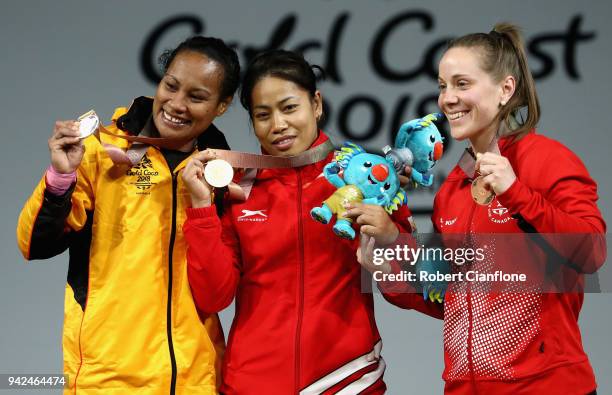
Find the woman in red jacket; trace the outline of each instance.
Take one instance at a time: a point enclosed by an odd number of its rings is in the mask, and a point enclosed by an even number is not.
[[[451,137],[459,141],[468,140],[470,147],[442,185],[435,198],[432,218],[436,231],[445,234],[470,234],[477,238],[484,235],[518,233],[500,242],[492,265],[503,270],[513,263],[504,261],[504,253],[517,238],[525,239],[522,270],[545,269],[544,258],[548,260],[548,270],[572,272],[579,284],[583,273],[593,273],[603,262],[605,247],[602,236],[607,228],[597,207],[597,186],[578,157],[562,144],[534,132],[541,113],[534,82],[528,67],[523,44],[517,28],[509,24],[497,24],[491,32],[470,34],[451,41],[439,64],[439,106],[449,120]],[[446,298],[444,312],[445,394],[595,394],[596,384],[592,368],[582,346],[577,320],[583,300],[583,291],[546,289],[542,292],[477,292],[478,285],[465,283],[452,285]],[[597,253],[574,256],[572,269],[560,269],[567,251],[561,248],[579,239]],[[526,233],[536,233],[551,246],[555,234],[565,241],[563,246],[552,245],[558,255],[543,252],[528,243]],[[519,111],[527,108],[527,117],[521,117]]]
[[[577,320],[583,300],[583,274],[595,272],[605,259],[606,249],[604,237],[606,226],[597,207],[597,186],[577,156],[561,144],[535,132],[540,110],[534,82],[527,64],[523,43],[516,26],[498,23],[491,32],[470,34],[451,41],[439,64],[439,106],[449,120],[451,137],[459,141],[468,140],[469,147],[440,188],[435,198],[432,219],[435,231],[442,234],[444,246],[482,248],[483,255],[464,265],[457,261],[451,263],[453,274],[462,273],[464,281],[450,283],[444,302],[445,394],[596,394],[596,384],[592,368],[583,349]],[[473,271],[489,274],[498,270],[529,275],[525,284],[474,281]],[[394,262],[379,267],[372,264],[371,242],[362,265],[370,270],[398,270]],[[390,301],[401,306],[403,295],[396,294]],[[522,118],[519,112],[525,107],[527,116]]]
[[[334,192],[335,188],[320,175],[324,166],[333,158],[330,150],[325,158],[315,163],[297,168],[265,169],[258,172],[247,202],[230,204],[221,221],[216,216],[209,185],[202,181],[204,163],[214,156],[204,151],[187,165],[183,177],[191,192],[192,208],[188,209],[184,231],[188,245],[188,273],[196,306],[204,313],[219,312],[236,298],[236,311],[229,337],[224,364],[222,392],[226,394],[292,394],[346,393],[383,394],[386,388],[382,379],[385,365],[380,355],[381,341],[374,318],[372,295],[361,291],[361,269],[355,258],[356,242],[337,237],[330,227],[310,219],[309,212]],[[257,56],[249,66],[243,79],[241,102],[249,112],[254,130],[264,153],[276,156],[293,156],[327,143],[328,137],[316,127],[322,112],[322,100],[312,68],[299,54],[285,51],[271,51]],[[400,231],[380,206],[356,205],[352,214],[362,229],[383,245],[394,241]],[[426,311],[432,307],[414,294],[414,307]],[[400,216],[406,219],[409,215],[405,206]]]

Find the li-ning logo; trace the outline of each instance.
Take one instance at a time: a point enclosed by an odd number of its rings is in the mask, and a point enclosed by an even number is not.
[[[159,172],[154,169],[152,161],[145,154],[139,163],[127,170],[126,175],[132,177],[130,184],[135,185],[138,190],[135,194],[141,194],[146,195],[150,194],[149,189],[158,182],[153,182],[152,176],[153,177],[159,176]]]
[[[493,222],[498,224],[502,224],[507,222],[512,218],[508,214],[508,209],[504,207],[496,200],[489,206],[488,213],[489,219]]]
[[[266,210],[251,210],[243,209],[242,211],[243,215],[239,216],[236,220],[240,222],[246,221],[253,222],[262,222],[266,221],[268,217],[265,213]]]

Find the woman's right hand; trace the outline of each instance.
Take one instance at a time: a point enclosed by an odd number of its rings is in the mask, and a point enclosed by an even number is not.
[[[82,160],[85,148],[79,134],[79,121],[69,120],[67,121],[56,121],[53,133],[51,137],[48,141],[48,145],[50,152],[51,160],[51,164],[57,173],[68,174],[75,172]]]
[[[375,242],[375,238],[360,232],[360,245],[356,253],[357,259],[361,266],[373,274],[375,272],[379,271],[386,274],[391,273],[391,264],[386,260],[382,260],[382,262],[375,262],[374,256]]]
[[[191,196],[192,208],[209,207],[212,202],[212,187],[204,180],[204,167],[206,162],[216,158],[213,154],[206,150],[197,153],[190,159],[182,172],[181,176]]]

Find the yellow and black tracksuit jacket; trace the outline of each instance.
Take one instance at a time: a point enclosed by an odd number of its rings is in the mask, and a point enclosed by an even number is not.
[[[162,152],[150,146],[139,164],[132,167],[114,166],[97,137],[91,136],[85,140],[86,151],[77,172],[77,183],[63,196],[54,196],[46,192],[45,177],[41,180],[20,214],[17,231],[18,246],[27,260],[50,258],[69,248],[70,254],[66,291],[63,335],[64,371],[69,377],[69,386],[65,393],[81,395],[158,394],[216,394],[220,362],[224,348],[223,334],[217,315],[199,316],[194,305],[186,272],[186,245],[182,231],[190,198],[180,176],[187,160],[183,161],[171,172]],[[120,108],[115,111],[112,124],[106,128],[115,134],[127,133],[120,129],[140,132],[151,112],[151,99],[142,97],[135,100],[130,109]],[[223,134],[213,125],[198,138],[198,147],[229,148]],[[101,141],[125,148],[129,143],[113,136],[101,135]]]

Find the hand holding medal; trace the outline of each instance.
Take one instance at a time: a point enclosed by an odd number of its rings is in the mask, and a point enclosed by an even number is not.
[[[214,173],[219,173],[214,171],[212,176],[206,177],[207,168],[212,163],[218,161],[213,152],[206,150],[197,153],[190,159],[182,172],[182,178],[191,196],[192,206],[194,208],[211,206],[212,202],[212,188],[210,178],[216,185],[218,180]]]
[[[516,179],[516,176],[508,159],[496,153],[488,152],[482,154],[477,152],[476,157],[475,171],[478,176],[473,180],[471,188],[472,197],[476,203],[483,205],[488,205],[496,195],[500,195],[509,189]]]
[[[69,174],[75,172],[83,157],[84,151],[84,146],[81,140],[78,121],[70,120],[66,121],[57,121],[54,126],[53,135],[47,140],[51,158],[51,164],[55,171],[62,174]]]

